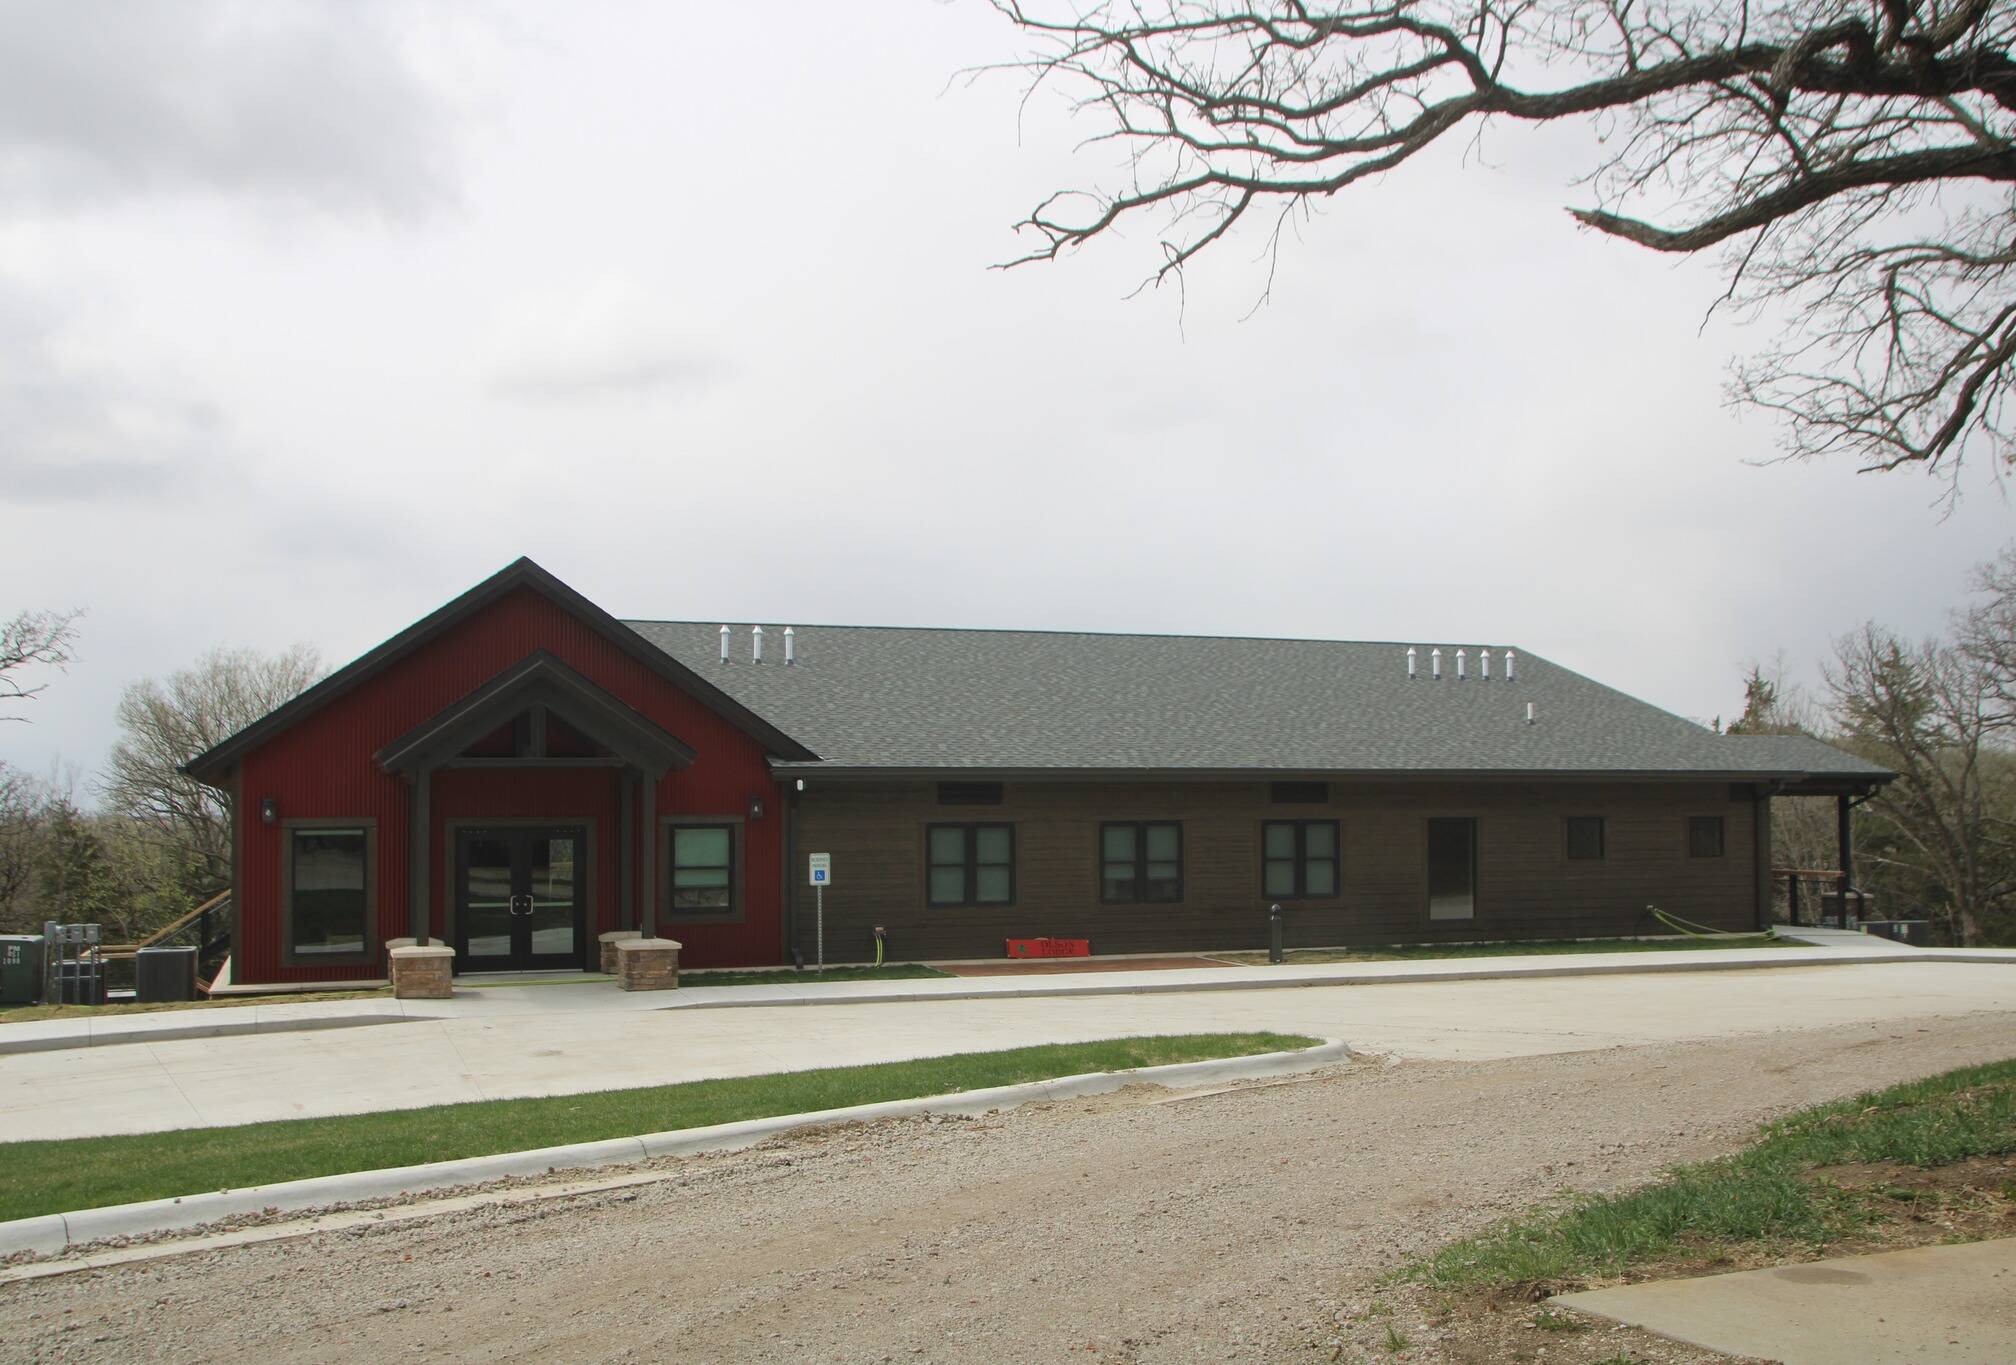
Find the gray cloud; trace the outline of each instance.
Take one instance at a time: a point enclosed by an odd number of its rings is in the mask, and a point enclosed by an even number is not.
[[[223,463],[224,421],[212,404],[96,366],[64,363],[59,354],[59,335],[44,304],[0,285],[0,503],[23,504],[122,502],[180,496]]]
[[[450,187],[446,112],[367,5],[296,0],[206,0],[202,3],[66,3],[0,6],[0,192],[11,198],[67,208],[141,196],[195,192],[273,197],[344,210],[363,208],[409,216],[442,202]]]

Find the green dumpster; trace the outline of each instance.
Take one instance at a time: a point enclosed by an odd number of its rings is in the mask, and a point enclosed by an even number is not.
[[[43,939],[38,935],[0,935],[0,1004],[23,1005],[35,1003],[40,998],[42,983]]]

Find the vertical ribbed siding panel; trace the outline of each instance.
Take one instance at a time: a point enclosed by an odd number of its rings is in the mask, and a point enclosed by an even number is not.
[[[683,959],[697,966],[772,963],[782,960],[779,796],[759,744],[548,600],[527,588],[504,597],[266,743],[243,759],[243,942],[235,946],[234,979],[245,983],[374,978],[383,974],[382,962],[347,968],[281,966],[280,828],[259,821],[261,799],[274,797],[282,819],[375,817],[378,831],[378,941],[406,933],[408,787],[379,770],[371,757],[377,749],[539,649],[548,651],[682,739],[699,755],[691,769],[668,776],[657,789],[661,814],[744,816],[751,796],[765,797],[767,814],[745,830],[744,924],[682,927]],[[614,923],[614,784],[607,772],[548,774],[556,806],[537,810],[522,783],[536,775],[521,772],[481,793],[461,782],[466,772],[438,777],[464,805],[458,812],[437,795],[432,922],[442,927],[440,820],[506,812],[482,806],[500,803],[521,814],[579,815],[560,806],[585,799],[574,783],[589,776],[601,787],[607,809],[599,818],[598,924]]]

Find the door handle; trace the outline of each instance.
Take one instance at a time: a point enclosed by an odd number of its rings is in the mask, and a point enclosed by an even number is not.
[[[529,894],[524,896],[512,895],[509,902],[509,913],[515,916],[530,916],[532,912],[532,898]]]

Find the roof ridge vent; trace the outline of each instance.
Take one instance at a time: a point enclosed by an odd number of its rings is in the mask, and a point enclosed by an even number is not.
[[[1417,649],[1411,645],[1407,648],[1405,656],[1407,677],[1411,680],[1417,676]]]
[[[1439,646],[1431,649],[1430,653],[1431,671],[1431,677],[1435,680],[1440,680],[1442,673],[1442,652]]]
[[[783,630],[784,652],[784,662],[787,667],[795,665],[795,629],[788,626]]]
[[[731,628],[726,624],[719,626],[719,662],[724,665],[730,663]]]
[[[752,627],[751,635],[752,641],[752,653],[751,660],[753,664],[760,665],[763,660],[763,627],[758,623]]]
[[[1504,675],[1505,681],[1509,683],[1515,681],[1515,662],[1516,658],[1514,650],[1508,647],[1503,653]]]
[[[1458,648],[1455,652],[1456,679],[1460,681],[1467,679],[1466,651],[1462,648]]]
[[[1487,647],[1479,649],[1480,680],[1488,682],[1490,678],[1491,650]]]

